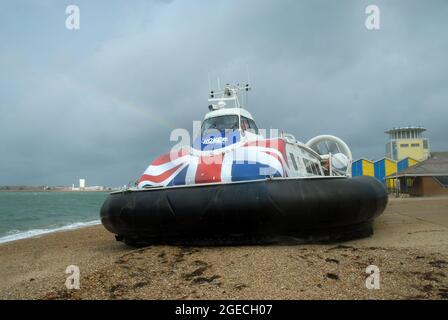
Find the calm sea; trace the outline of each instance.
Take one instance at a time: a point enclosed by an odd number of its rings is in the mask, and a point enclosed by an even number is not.
[[[67,230],[100,223],[99,216],[99,212],[102,204],[108,194],[107,192],[0,192],[0,243],[31,237],[56,231]]]

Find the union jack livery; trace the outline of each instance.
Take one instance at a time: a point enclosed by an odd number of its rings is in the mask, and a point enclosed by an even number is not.
[[[223,152],[214,152],[211,154],[206,152],[198,153],[193,150],[184,149],[178,152],[174,152],[166,154],[158,158],[149,166],[140,179],[137,187],[144,188],[158,186],[172,186],[196,184],[229,182],[264,179],[270,177],[283,177],[287,176],[286,169],[287,165],[286,158],[284,151],[284,141],[280,139],[275,139],[271,140],[260,140],[253,142],[248,142],[231,150]]]
[[[218,93],[211,92],[209,111],[206,115],[201,126],[201,136],[193,142],[192,146],[168,153],[159,157],[151,163],[138,181],[138,188],[142,189],[154,187],[168,187],[200,184],[227,183],[283,177],[309,177],[339,175],[349,175],[351,156],[350,150],[342,140],[332,136],[320,136],[305,144],[298,141],[290,134],[281,134],[278,138],[267,139],[262,136],[251,114],[239,104],[238,93],[241,88],[228,86],[221,93],[221,97],[217,97]],[[226,107],[228,103],[234,103],[232,107]]]

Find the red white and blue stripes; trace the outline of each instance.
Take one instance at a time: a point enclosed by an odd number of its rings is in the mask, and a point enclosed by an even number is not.
[[[166,154],[156,159],[146,170],[140,179],[138,185],[139,188],[144,188],[158,186],[170,186],[200,184],[211,183],[222,183],[238,181],[258,180],[273,176],[278,177],[287,176],[284,145],[283,139],[274,139],[272,140],[260,140],[246,143],[234,149],[222,153],[217,150],[210,152],[191,152],[187,149],[183,149],[179,151]]]

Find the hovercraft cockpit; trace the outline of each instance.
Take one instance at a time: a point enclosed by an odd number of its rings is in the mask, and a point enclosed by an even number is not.
[[[211,91],[209,101],[209,111],[205,116],[201,126],[201,145],[193,143],[193,148],[204,151],[208,151],[227,147],[239,142],[243,139],[247,141],[262,138],[259,134],[259,130],[252,115],[245,109],[241,106],[239,96],[240,88],[227,85],[225,89],[219,92]],[[243,89],[249,91],[251,87],[247,86]]]

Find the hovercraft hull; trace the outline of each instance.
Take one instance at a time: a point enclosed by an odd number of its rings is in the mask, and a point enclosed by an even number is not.
[[[113,193],[107,198],[101,209],[101,220],[106,229],[129,242],[142,241],[166,242],[191,238],[205,238],[249,236],[272,237],[286,236],[307,241],[334,241],[372,235],[372,220],[384,211],[387,203],[387,196],[384,186],[374,178],[368,177],[343,178],[339,177],[322,177],[320,178],[284,178],[223,184],[212,184],[128,191]]]

